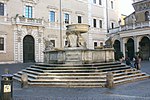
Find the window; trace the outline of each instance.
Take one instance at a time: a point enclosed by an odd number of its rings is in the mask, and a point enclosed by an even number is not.
[[[99,0],[99,5],[103,5],[102,4],[101,0]]]
[[[64,16],[65,23],[69,24],[69,14],[65,13]]]
[[[103,46],[103,42],[100,42],[100,46]]]
[[[82,17],[80,16],[78,16],[78,23],[82,23]]]
[[[50,40],[50,41],[53,45],[55,48],[55,40]]]
[[[4,16],[4,4],[2,3],[0,3],[0,15]]]
[[[32,18],[32,6],[26,6],[25,11],[25,17],[30,18]]]
[[[114,23],[112,21],[111,26],[112,30],[114,27]]]
[[[4,38],[2,37],[0,37],[0,50],[4,50]]]
[[[113,1],[111,1],[111,6],[112,10],[113,8],[114,4],[113,6]]]
[[[97,42],[94,42],[94,48],[97,47]]]
[[[93,27],[96,27],[96,19],[93,19]]]
[[[50,19],[49,17],[50,22],[55,22],[55,12],[54,11],[50,11]]]
[[[99,27],[102,28],[102,20],[99,20]]]
[[[96,4],[96,0],[93,0],[93,3]]]
[[[145,14],[145,21],[149,21],[150,17],[149,19],[150,16],[148,11],[146,11]]]

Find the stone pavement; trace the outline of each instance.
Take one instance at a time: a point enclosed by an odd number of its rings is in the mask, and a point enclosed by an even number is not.
[[[15,81],[14,82],[13,96],[14,100],[150,100],[150,79],[147,79],[147,80],[135,82],[117,86],[116,87],[112,89],[104,88],[63,88],[45,87],[35,87],[21,88],[20,83]],[[19,63],[21,64],[0,64],[0,74],[1,76],[4,72],[5,67],[6,68],[10,70],[10,73],[15,73],[23,68],[27,67],[28,66],[33,63],[23,64]],[[145,61],[141,63],[142,67],[141,70],[149,74],[150,74],[150,61]]]

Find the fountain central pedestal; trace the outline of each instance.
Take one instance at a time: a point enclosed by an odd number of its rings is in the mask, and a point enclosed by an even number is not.
[[[44,59],[45,63],[53,63],[74,64],[83,64],[87,63],[104,62],[109,62],[114,60],[114,49],[110,48],[100,49],[94,50],[96,49],[87,49],[85,40],[84,39],[82,36],[82,34],[88,32],[89,28],[89,25],[83,24],[72,24],[67,26],[66,35],[67,44],[64,48],[63,50],[45,50],[44,53]]]

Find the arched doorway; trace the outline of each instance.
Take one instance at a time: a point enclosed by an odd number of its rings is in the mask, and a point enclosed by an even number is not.
[[[135,54],[134,50],[135,52],[134,47],[134,40],[130,38],[127,42],[125,46],[126,48],[126,52],[125,50],[126,54],[125,56],[130,58],[131,61],[135,55]]]
[[[117,54],[121,52],[120,47],[120,41],[119,40],[115,40],[113,47],[114,47],[115,51],[115,60],[119,60],[119,56],[118,55],[120,54]]]
[[[150,54],[150,39],[147,37],[143,37],[140,42],[141,43],[139,43],[142,54],[142,56],[143,60],[149,60]]]
[[[28,35],[24,37],[23,42],[23,61],[24,63],[31,62],[35,62],[35,52],[34,54],[35,51],[34,44],[35,46],[34,42],[34,38],[32,36]]]

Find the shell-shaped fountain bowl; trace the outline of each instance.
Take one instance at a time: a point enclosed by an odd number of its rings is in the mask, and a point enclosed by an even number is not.
[[[75,32],[85,33],[88,32],[90,26],[86,24],[70,24],[72,25],[68,25],[66,26],[68,31]]]

